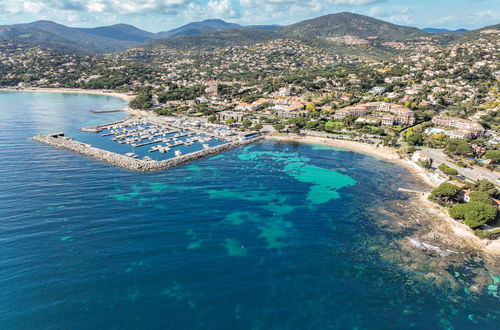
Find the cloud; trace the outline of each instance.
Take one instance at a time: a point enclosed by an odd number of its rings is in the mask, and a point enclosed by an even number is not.
[[[237,18],[241,17],[241,15],[239,11],[234,8],[231,1],[229,0],[210,0],[207,5],[209,11],[212,15],[212,17],[223,18]]]
[[[195,0],[34,0],[30,1],[8,0],[0,0],[0,5],[7,11],[13,13],[28,12],[33,13],[40,12],[44,10],[51,10],[78,11],[90,13],[136,14],[154,13],[159,14],[170,14],[175,13],[178,9],[186,7],[189,3]]]

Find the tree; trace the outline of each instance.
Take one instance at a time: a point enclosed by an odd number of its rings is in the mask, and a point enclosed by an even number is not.
[[[487,193],[479,191],[473,191],[475,192],[471,192],[469,196],[470,198],[470,202],[479,202],[487,204],[492,204],[492,199]]]
[[[249,119],[245,119],[242,123],[242,126],[246,129],[248,129],[252,124],[252,123]]]
[[[422,144],[424,140],[424,134],[420,132],[413,132],[413,133],[409,135],[407,134],[406,140],[409,145],[415,146],[422,145]]]
[[[314,106],[313,102],[308,102],[306,105],[306,111],[311,112],[312,112],[316,111],[316,107]]]
[[[254,124],[253,130],[258,131],[260,131],[263,127],[263,125],[259,123],[255,125]]]
[[[311,129],[316,128],[318,126],[318,122],[312,121],[310,121],[306,123],[306,128]]]
[[[459,219],[464,220],[465,224],[472,228],[476,228],[489,222],[494,220],[497,214],[497,210],[493,205],[479,202],[471,202],[469,203],[456,205],[449,210],[450,216],[455,219]]]
[[[500,150],[490,150],[485,153],[484,158],[491,160],[495,163],[500,163]]]
[[[285,126],[282,124],[276,124],[272,127],[277,131],[282,131],[280,130],[284,129]]]
[[[443,163],[444,164],[439,165],[438,168],[440,170],[449,175],[458,175],[458,171],[454,169]]]
[[[438,203],[442,205],[444,205],[448,204],[456,198],[460,190],[461,189],[457,186],[453,184],[446,182],[444,182],[439,186],[431,192],[429,199]]]
[[[210,116],[207,118],[208,122],[212,123],[216,122],[216,117],[212,115],[213,116]]]
[[[472,149],[468,143],[466,141],[458,139],[450,139],[445,149],[445,153],[450,154],[462,156],[465,156],[471,153],[472,153]]]
[[[129,107],[133,109],[139,109],[143,110],[148,109],[152,107],[151,98],[149,94],[144,92],[140,92],[136,97],[129,102]]]
[[[348,115],[343,118],[343,124],[347,127],[351,127],[354,122],[355,122],[356,119],[357,118],[352,115]]]
[[[231,124],[235,123],[235,120],[233,119],[229,119],[225,121],[225,123],[230,125]]]
[[[498,190],[495,185],[491,182],[485,179],[482,179],[475,183],[472,187],[473,190],[475,190],[487,193],[489,196],[494,197],[498,194]]]

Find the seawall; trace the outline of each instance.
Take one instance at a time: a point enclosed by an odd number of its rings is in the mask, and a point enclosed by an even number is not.
[[[221,145],[161,161],[137,159],[94,147],[88,144],[80,142],[64,136],[51,134],[41,134],[33,137],[32,140],[55,147],[68,150],[74,152],[117,166],[133,171],[144,172],[163,170],[202,158],[220,153],[262,140],[262,136],[256,138],[243,141],[234,141]]]

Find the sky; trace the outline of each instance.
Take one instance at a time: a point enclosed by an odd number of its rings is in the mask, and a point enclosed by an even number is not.
[[[91,27],[121,23],[131,24],[143,29],[154,32],[169,30],[194,21],[216,18],[244,25],[263,24],[276,24],[285,25],[324,15],[346,11],[370,16],[397,24],[422,28],[433,27],[454,29],[461,28],[473,29],[500,23],[500,0],[290,0],[0,0],[0,25],[30,22],[37,20],[50,20],[70,26]]]

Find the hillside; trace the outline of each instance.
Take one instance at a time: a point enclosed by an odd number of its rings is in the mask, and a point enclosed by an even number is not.
[[[122,24],[104,27],[94,28],[75,28],[69,27],[49,21],[37,21],[30,23],[20,24],[5,26],[0,26],[0,40],[16,41],[34,46],[40,46],[50,48],[59,51],[90,55],[114,52],[129,48],[154,37],[154,34],[141,30],[131,26]]]
[[[280,35],[273,31],[265,30],[241,29],[232,29],[230,30],[226,30],[208,33],[185,36],[174,38],[166,38],[150,40],[143,44],[144,47],[149,48],[154,48],[158,47],[165,48],[171,48],[180,50],[201,49],[207,50],[232,46],[243,46],[267,40],[277,39]]]
[[[154,33],[145,31],[131,25],[123,24],[117,24],[115,25],[92,28],[78,28],[79,31],[86,33],[104,37],[113,39],[134,42],[142,42],[159,37]]]
[[[210,19],[199,22],[193,22],[180,27],[169,31],[165,31],[157,33],[157,36],[161,38],[179,37],[200,34],[208,33],[218,31],[243,27],[238,24],[230,23],[217,19]]]
[[[343,12],[345,13],[332,14],[309,20],[304,21],[284,27],[277,31],[287,36],[305,38],[333,38],[350,36],[363,39],[376,39],[390,41],[398,41],[418,37],[426,36],[429,34],[416,28],[400,26],[366,16]]]

